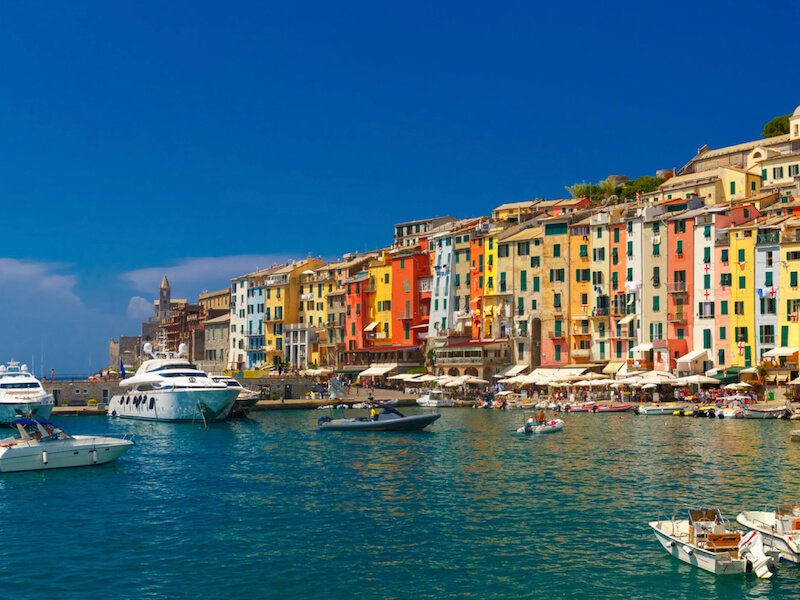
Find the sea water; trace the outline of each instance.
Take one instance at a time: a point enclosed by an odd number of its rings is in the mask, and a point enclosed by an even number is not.
[[[137,445],[114,464],[99,467],[0,475],[0,502],[5,533],[0,552],[0,598],[351,598],[488,597],[787,598],[798,596],[800,569],[784,562],[772,580],[760,581],[751,576],[717,577],[670,558],[657,542],[646,523],[689,503],[719,506],[732,521],[739,511],[797,499],[800,446],[789,441],[792,422],[582,414],[567,416],[564,432],[533,437],[514,433],[527,415],[519,411],[448,409],[427,431],[412,433],[318,432],[315,424],[322,411],[261,412],[252,419],[209,425],[136,422],[93,417],[56,419],[70,433],[132,434]]]

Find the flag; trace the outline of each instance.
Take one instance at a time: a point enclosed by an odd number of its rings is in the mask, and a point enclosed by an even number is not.
[[[126,374],[124,366],[122,359],[120,359],[120,370],[121,378],[124,379],[126,378]]]

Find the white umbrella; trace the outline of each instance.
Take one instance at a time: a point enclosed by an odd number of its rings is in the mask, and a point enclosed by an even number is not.
[[[739,389],[739,385],[735,383],[733,383],[723,386],[723,389],[728,390],[737,390]]]
[[[476,377],[470,376],[465,379],[466,384],[467,383],[476,384],[487,384],[490,382],[489,381]]]
[[[734,384],[737,386],[737,389],[747,389],[752,387],[752,385],[746,382],[739,382],[738,384]]]
[[[654,383],[649,383],[642,386],[642,389],[653,389],[657,387],[658,386]]]

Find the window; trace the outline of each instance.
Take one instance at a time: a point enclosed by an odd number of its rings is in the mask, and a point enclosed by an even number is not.
[[[660,256],[660,244],[653,244],[652,247],[652,255],[655,256]]]
[[[460,274],[456,273],[455,276],[454,282],[456,287],[460,286]]]
[[[711,288],[711,275],[709,274],[704,274],[703,278],[704,284],[704,289],[707,289],[706,290]]]
[[[652,298],[652,310],[655,311],[659,311],[660,309],[660,296],[656,295],[655,294]]]
[[[539,292],[540,290],[540,277],[536,276],[534,277],[533,278],[533,292]]]
[[[729,253],[728,249],[722,249],[721,252],[721,262],[726,263],[730,262],[729,261],[729,256],[728,258]]]
[[[602,237],[602,229],[601,227],[597,227],[596,230],[596,237],[599,239],[603,238]]]
[[[532,268],[536,268],[540,267],[540,257],[538,256],[532,256],[531,259],[530,263]]]
[[[406,293],[410,291],[410,285],[409,280],[405,280],[404,283],[404,292],[406,292]]]
[[[779,167],[774,167],[773,170],[773,179],[782,179],[783,177],[783,167],[781,166]]]
[[[523,242],[519,242],[517,245],[517,252],[519,256],[526,256],[530,254],[530,242],[527,241]]]
[[[627,256],[632,256],[633,254],[633,243],[632,241],[628,241],[626,247],[626,252]]]
[[[561,361],[561,345],[557,343],[554,347],[554,358],[557,362]]]
[[[527,271],[521,271],[520,274],[520,290],[522,291],[526,291],[527,289]]]
[[[653,267],[653,274],[652,278],[654,287],[659,287],[660,285],[660,267]],[[630,272],[629,274],[629,279],[627,280],[631,281],[632,279]]]
[[[798,287],[798,272],[794,271],[796,272],[790,272],[790,287]]]
[[[748,327],[735,327],[734,329],[735,337],[735,341],[741,341],[747,343],[748,341]]]
[[[728,315],[728,300],[724,300],[720,302],[720,314],[723,315]]]
[[[769,268],[773,266],[773,255],[772,251],[767,251],[766,254],[766,264]]]
[[[683,255],[683,243],[682,239],[677,241],[676,253],[679,257]]]
[[[561,308],[561,293],[556,292],[553,296],[553,304],[554,308]]]
[[[734,314],[737,315],[744,315],[744,301],[735,301],[734,304]]]
[[[554,244],[553,247],[553,257],[557,258],[561,256],[561,249],[560,244]]]
[[[725,363],[725,354],[724,349],[719,349],[718,352],[718,361],[717,365],[722,367]]]
[[[719,329],[719,336],[720,340],[726,340],[726,327],[722,326]]]
[[[773,272],[768,270],[765,274],[765,286],[768,287],[772,287],[773,285]]]
[[[711,238],[711,226],[709,225],[705,225],[704,228],[704,236],[707,241]]]
[[[793,165],[789,165],[788,168],[788,175],[791,177],[797,176],[800,172],[800,164],[797,164]]]
[[[685,233],[686,229],[686,225],[685,220],[676,220],[674,223],[674,233]]]
[[[707,264],[712,262],[711,261],[711,248],[709,247],[705,247],[704,250],[703,262]]]
[[[730,195],[735,195],[736,193],[736,183],[735,181],[731,181],[730,184]]]
[[[579,246],[579,256],[582,257],[588,257],[588,245],[584,244],[583,244]]]
[[[720,276],[720,285],[723,287],[730,287],[732,284],[732,274],[728,273],[722,273]]]
[[[502,257],[501,258],[510,256],[509,255],[509,245],[507,244],[499,244],[498,247],[498,257]]]
[[[743,263],[745,262],[745,250],[743,249],[739,249],[737,254],[738,258],[738,262]]]
[[[712,333],[710,329],[703,329],[703,349],[711,349],[712,345],[712,337],[711,333]]]
[[[777,314],[777,300],[774,298],[760,298],[760,314],[765,315],[773,315]]]
[[[745,289],[746,287],[746,276],[739,276],[738,281],[738,288],[741,289]]]
[[[619,243],[620,239],[620,228],[615,228],[613,231],[613,237],[614,243]]]

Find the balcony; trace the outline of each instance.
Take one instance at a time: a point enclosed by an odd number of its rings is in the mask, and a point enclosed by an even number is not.
[[[511,336],[514,339],[528,339],[530,336],[529,332],[525,329],[514,329]]]
[[[677,281],[673,282],[667,282],[667,293],[674,294],[681,294],[687,292],[687,283],[684,281]]]
[[[564,314],[564,310],[563,305],[557,305],[553,307],[553,314],[557,314],[558,315]]]
[[[667,321],[671,323],[686,323],[686,317],[685,313],[681,311],[682,312],[668,313],[667,316]]]
[[[314,299],[314,295],[315,294],[311,293],[300,294],[300,301],[305,301],[312,300]]]
[[[777,231],[773,233],[762,233],[757,235],[756,244],[778,244],[780,241],[780,235]],[[797,239],[793,241],[798,241]]]
[[[617,333],[612,333],[610,336],[611,339],[618,339],[622,340],[629,339],[636,339],[637,336],[626,330],[624,330]]]
[[[587,328],[582,328],[573,331],[573,336],[591,336],[591,330]]]
[[[566,335],[564,330],[549,330],[548,333],[547,337],[550,339],[562,339],[566,338]]]
[[[575,358],[588,358],[591,354],[591,349],[584,349],[580,348],[578,349],[573,349],[570,351],[570,355]]]
[[[605,307],[598,307],[593,309],[591,313],[586,316],[591,319],[594,318],[604,318],[609,316],[609,309]]]
[[[482,364],[485,360],[481,357],[464,357],[442,356],[436,356],[436,364],[473,364]]]
[[[715,317],[716,316],[712,313],[698,313],[696,316],[697,319],[714,319]]]
[[[280,316],[272,314],[266,314],[264,318],[264,322],[279,322],[283,321],[283,319],[282,315]]]

